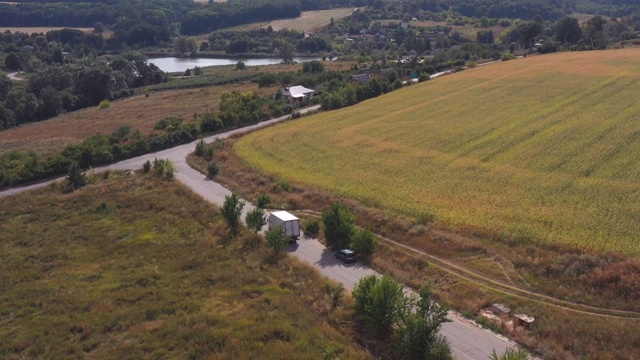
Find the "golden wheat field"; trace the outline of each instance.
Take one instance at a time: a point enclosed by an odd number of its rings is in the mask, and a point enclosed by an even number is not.
[[[349,108],[333,111],[259,131],[245,137],[236,144],[235,151],[252,166],[293,181],[315,185],[415,219],[434,217],[439,223],[480,230],[484,233],[537,242],[558,242],[578,248],[640,254],[640,103],[636,100],[640,89],[640,48],[610,51],[565,53],[533,57],[471,69],[454,75],[409,87]]]

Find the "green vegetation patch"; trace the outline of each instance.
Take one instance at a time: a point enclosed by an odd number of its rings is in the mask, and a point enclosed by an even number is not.
[[[568,53],[530,58],[468,70],[462,73],[410,87],[350,108],[326,113],[255,132],[236,143],[234,150],[251,165],[285,179],[323,187],[379,207],[416,219],[435,215],[436,220],[446,224],[463,226],[475,233],[510,239],[510,243],[562,243],[582,249],[610,250],[639,255],[640,213],[640,164],[637,160],[640,143],[639,103],[634,100],[640,73],[640,65],[632,60],[640,55],[638,48],[617,51]]]
[[[146,175],[125,176],[121,173],[111,173],[108,180],[92,176],[88,186],[67,195],[57,186],[0,200],[0,304],[0,358],[76,358],[86,356],[94,358],[197,358],[214,355],[223,358],[323,358],[327,351],[348,358],[365,358],[364,354],[353,347],[348,339],[326,322],[331,301],[323,282],[314,271],[285,257],[276,264],[265,261],[271,253],[265,248],[245,249],[242,239],[221,246],[218,240],[226,232],[218,211],[178,184]],[[337,319],[348,320],[336,310]]]

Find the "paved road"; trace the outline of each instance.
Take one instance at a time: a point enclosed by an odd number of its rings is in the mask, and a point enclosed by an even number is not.
[[[177,168],[176,178],[205,199],[219,206],[223,204],[225,196],[232,194],[229,190],[188,166],[185,157],[195,149],[195,142],[188,144],[127,160],[108,166],[95,169],[99,171],[110,169],[116,170],[140,169],[145,161],[157,158],[166,158],[173,161]],[[443,325],[442,333],[449,340],[455,358],[463,360],[473,359],[487,360],[494,349],[501,355],[508,347],[516,346],[512,342],[480,328],[463,319],[457,313],[449,312],[449,318],[453,321]],[[360,278],[376,273],[360,263],[350,264],[344,264],[335,259],[333,252],[328,251],[318,240],[304,237],[295,246],[291,245],[288,249],[292,255],[316,267],[325,276],[344,285],[347,289],[351,290]],[[205,141],[209,142],[222,138],[226,138],[234,134],[270,125],[288,119],[285,116],[242,129],[231,131],[206,138]],[[42,187],[54,181],[60,181],[62,177],[48,182],[5,190],[0,192],[0,198],[32,189]],[[255,207],[248,202],[243,211],[243,219],[247,212]],[[301,110],[302,113],[318,109],[317,106]]]

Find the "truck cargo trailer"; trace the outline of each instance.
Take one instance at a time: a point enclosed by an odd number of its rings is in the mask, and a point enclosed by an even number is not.
[[[284,230],[286,236],[290,238],[293,241],[297,240],[300,236],[300,231],[299,218],[285,211],[276,211],[269,214],[268,222],[269,228],[278,226],[282,226]]]

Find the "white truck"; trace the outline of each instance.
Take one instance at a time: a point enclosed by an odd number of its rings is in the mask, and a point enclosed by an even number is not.
[[[268,224],[269,228],[277,226],[282,226],[284,230],[287,237],[291,238],[291,242],[297,240],[300,236],[300,227],[299,218],[285,211],[278,211],[274,212],[271,212],[268,219]]]

